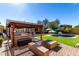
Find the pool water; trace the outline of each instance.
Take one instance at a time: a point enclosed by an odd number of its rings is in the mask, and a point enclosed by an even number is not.
[[[75,37],[75,35],[73,34],[52,34],[52,36],[56,36],[67,37]]]

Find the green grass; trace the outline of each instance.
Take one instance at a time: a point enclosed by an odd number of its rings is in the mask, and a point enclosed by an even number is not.
[[[74,47],[78,42],[79,44],[79,37],[75,38],[71,38],[61,37],[49,36],[44,35],[43,37],[42,35],[44,41],[45,40],[54,40],[61,43]]]

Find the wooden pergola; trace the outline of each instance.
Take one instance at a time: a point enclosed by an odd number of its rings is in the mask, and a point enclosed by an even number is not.
[[[18,21],[10,20],[8,19],[6,24],[6,28],[8,33],[7,34],[11,40],[11,45],[12,47],[15,46],[14,41],[15,43],[15,38],[13,37],[17,36],[15,34],[15,29],[18,28],[27,28],[30,29],[28,28],[33,29],[38,29],[39,33],[40,31],[41,38],[40,39],[42,40],[43,27],[44,26],[33,23],[26,22]],[[31,34],[32,34],[32,33],[31,32]],[[32,35],[32,37],[33,37],[33,36]]]

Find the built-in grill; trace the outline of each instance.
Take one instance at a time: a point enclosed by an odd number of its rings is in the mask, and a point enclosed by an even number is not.
[[[30,41],[31,43],[31,39],[29,38],[22,38],[24,39],[19,39],[17,42],[18,47],[19,46],[22,46],[27,45]]]

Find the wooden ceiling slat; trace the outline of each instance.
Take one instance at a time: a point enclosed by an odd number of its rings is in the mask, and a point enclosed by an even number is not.
[[[44,26],[32,23],[29,23],[25,22],[27,23],[15,22],[10,22],[7,26],[9,27],[14,24],[16,28],[25,28],[23,27],[30,28],[40,28]]]

